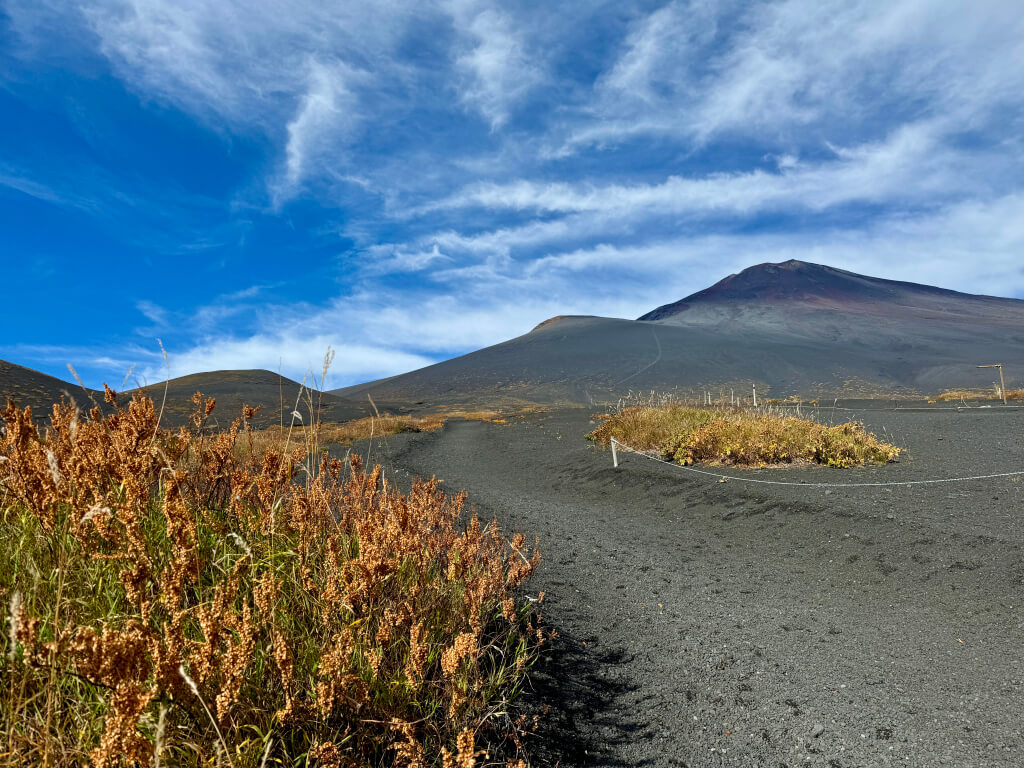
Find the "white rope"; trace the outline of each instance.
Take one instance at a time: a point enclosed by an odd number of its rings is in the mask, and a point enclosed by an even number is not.
[[[820,405],[810,405],[802,404],[798,407],[807,410],[814,410],[818,412],[827,411],[866,412],[925,412],[948,411],[1022,409],[1024,406],[1018,405],[1004,405],[1000,404],[990,405],[966,405],[929,407],[925,406],[912,406],[889,408],[872,408],[868,407],[860,408]],[[783,404],[771,404],[767,407],[796,409],[797,404]]]
[[[935,484],[1018,476],[1024,475],[1024,471],[1016,471],[992,474],[962,477],[905,481],[854,483],[809,483],[768,480],[716,473],[687,466],[664,460],[645,452],[633,448],[611,437],[613,445],[654,461],[694,473],[727,480],[761,484],[809,487],[828,487],[832,488],[857,487],[908,486],[914,485]]]

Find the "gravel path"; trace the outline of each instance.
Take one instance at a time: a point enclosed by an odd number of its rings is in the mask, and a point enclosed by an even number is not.
[[[579,410],[534,415],[506,426],[454,421],[439,432],[392,438],[385,463],[393,475],[438,475],[452,491],[465,487],[480,513],[539,539],[544,562],[528,589],[546,591],[545,621],[562,633],[537,670],[535,698],[554,707],[535,743],[537,763],[569,765],[731,766],[1021,766],[1024,762],[1024,483],[1006,479],[937,486],[857,489],[790,488],[711,481],[632,456],[614,471],[609,453],[583,440],[590,414]],[[859,470],[798,469],[761,471],[752,476],[813,481],[907,480],[1024,468],[1024,413],[948,412],[864,414],[869,427],[909,447],[909,456],[897,465]]]

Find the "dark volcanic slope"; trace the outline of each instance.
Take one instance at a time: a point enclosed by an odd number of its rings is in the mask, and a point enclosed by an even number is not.
[[[7,398],[12,399],[20,408],[31,407],[35,416],[42,416],[50,412],[51,406],[66,395],[70,395],[84,407],[90,405],[89,394],[102,403],[102,393],[85,391],[79,386],[31,369],[0,360],[0,403],[5,403]]]
[[[301,385],[276,373],[264,370],[226,370],[190,375],[170,380],[167,389],[167,403],[162,423],[166,426],[176,426],[186,423],[193,409],[192,396],[197,391],[216,400],[214,415],[220,425],[225,425],[240,415],[243,405],[260,406],[261,409],[252,423],[258,427],[279,423],[283,415],[285,425],[289,423]],[[319,401],[321,408],[321,419],[325,421],[344,421],[369,415],[369,403],[363,405],[330,393],[320,394],[313,392],[314,410]],[[161,383],[142,388],[159,406],[163,398],[165,385]],[[310,411],[307,395],[303,393],[297,409],[308,424]]]
[[[287,424],[301,387],[299,383],[265,370],[238,370],[195,374],[170,380],[167,385],[167,402],[162,422],[163,426],[174,427],[187,423],[193,408],[191,398],[196,391],[216,399],[215,419],[220,423],[228,423],[240,414],[243,405],[262,406],[253,426],[265,426],[279,422],[281,411]],[[18,365],[0,360],[0,401],[10,397],[20,407],[30,406],[37,417],[43,418],[49,413],[52,405],[68,394],[83,408],[91,407],[94,401],[105,408],[103,393],[91,390],[83,391],[82,387]],[[343,421],[368,415],[371,408],[368,401],[359,403],[328,393],[314,394],[314,405],[319,402],[323,421]],[[163,401],[165,385],[161,383],[139,388],[159,404]],[[309,404],[305,393],[298,407],[304,419],[309,420]],[[121,393],[120,402],[124,405],[136,390]]]
[[[782,314],[794,311],[836,310],[845,313],[870,314],[896,321],[920,317],[940,321],[954,314],[985,322],[990,321],[1010,326],[1024,318],[1024,301],[968,294],[926,285],[864,276],[831,267],[791,260],[777,264],[763,264],[729,276],[712,286],[677,302],[660,307],[637,319],[679,323],[714,323],[741,318],[745,314],[761,315],[765,313]]]
[[[938,485],[855,488],[785,487],[717,481],[626,454],[615,471],[609,453],[585,442],[588,410],[532,415],[507,426],[455,421],[437,432],[403,436],[375,449],[374,458],[413,475],[439,476],[451,492],[465,487],[482,517],[539,538],[543,561],[528,590],[545,591],[544,618],[561,636],[539,667],[531,694],[539,705],[553,705],[534,744],[538,765],[721,768],[854,768],[882,766],[1017,767],[1024,749],[1024,625],[1021,621],[1024,482],[1003,478]],[[898,464],[846,471],[825,468],[768,470],[744,474],[765,479],[816,482],[903,481],[1014,470],[1022,467],[1024,411],[857,412],[873,430],[893,435],[909,452]]]
[[[751,381],[774,381],[777,387],[831,387],[834,382],[863,375],[866,369],[877,370],[867,350],[857,357],[820,364],[818,347],[811,341],[789,343],[784,350],[764,337],[730,339],[726,344],[714,329],[695,329],[599,317],[567,317],[520,337],[452,360],[383,381],[335,391],[349,397],[368,391],[376,398],[436,402],[513,399],[590,404],[598,404],[626,391],[723,384],[727,395],[730,382],[747,392]]]
[[[865,277],[833,268],[793,261],[752,267],[686,299],[657,309],[636,321],[591,317],[554,317],[524,336],[410,373],[336,392],[346,396],[368,392],[376,398],[425,403],[513,399],[586,404],[611,400],[630,389],[728,390],[731,386],[746,392],[754,381],[762,393],[817,395],[873,395],[903,392],[933,393],[945,388],[989,386],[993,372],[976,370],[976,364],[1004,362],[1009,384],[1024,377],[1024,301],[969,295],[932,287]]]
[[[164,427],[174,427],[186,424],[193,410],[192,397],[197,391],[216,400],[214,423],[227,424],[241,414],[242,405],[260,406],[260,410],[253,422],[253,426],[262,427],[278,423],[283,415],[284,423],[289,423],[301,387],[299,383],[265,370],[224,370],[190,375],[172,379],[167,384],[167,400],[162,422]],[[52,405],[68,394],[83,408],[89,408],[95,403],[106,409],[103,392],[91,390],[30,369],[0,360],[0,405],[10,398],[20,407],[31,406],[35,417],[46,418]],[[344,421],[369,415],[373,408],[364,396],[357,402],[329,393],[320,394],[313,392],[314,411],[319,410],[322,421]],[[119,402],[125,405],[135,391],[146,392],[159,407],[164,397],[165,384],[163,382],[120,393]],[[308,394],[304,392],[297,409],[307,423],[310,416]],[[395,408],[394,404],[378,402],[379,409]]]

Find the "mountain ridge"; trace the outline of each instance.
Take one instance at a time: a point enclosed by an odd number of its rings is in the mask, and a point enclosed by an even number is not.
[[[1024,350],[1024,300],[976,295],[928,285],[866,276],[820,264],[792,261],[754,265],[686,298],[661,306],[633,321],[580,315],[551,317],[524,335],[423,369],[339,390],[339,394],[368,393],[377,398],[420,402],[512,398],[589,404],[597,396],[613,400],[625,388],[690,390],[742,382],[784,394],[930,394],[946,388],[988,385],[979,379],[975,364],[1003,362],[1010,377],[1024,375],[1024,365],[1015,362]]]
[[[193,409],[192,396],[196,391],[217,402],[213,416],[217,424],[226,425],[242,414],[243,404],[261,408],[252,421],[253,426],[262,427],[281,422],[290,423],[292,410],[298,410],[305,422],[312,420],[306,395],[299,397],[302,384],[265,369],[238,369],[195,373],[118,392],[119,402],[124,405],[135,393],[143,393],[160,405],[166,399],[162,422],[165,427],[177,427],[187,425]],[[88,409],[95,402],[107,411],[103,391],[89,390],[35,370],[0,360],[0,398],[10,398],[19,408],[32,407],[33,417],[41,419],[50,413],[52,405],[69,396],[77,401],[79,406]],[[314,390],[312,394],[314,407],[325,421],[344,421],[369,415],[371,406],[327,393]]]
[[[758,264],[724,278],[711,286],[675,302],[660,306],[636,319],[645,321],[661,319],[672,314],[671,310],[677,308],[682,311],[697,303],[728,301],[763,301],[770,298],[773,302],[816,299],[848,300],[852,298],[880,300],[916,293],[933,297],[987,299],[1014,301],[1018,300],[971,294],[915,282],[890,280],[863,275],[829,266],[792,259],[786,262]]]
[[[828,397],[932,394],[947,388],[972,388],[991,384],[975,366],[1003,362],[1008,386],[1024,378],[1024,300],[971,294],[922,284],[870,277],[823,265],[794,261],[755,265],[678,301],[665,304],[633,320],[585,315],[557,315],[518,337],[423,368],[314,395],[324,403],[323,418],[337,422],[370,414],[369,397],[381,408],[422,410],[446,405],[540,403],[589,405],[612,402],[630,390],[691,392],[705,389],[742,390],[756,383],[759,393]],[[263,406],[255,425],[261,426],[289,419],[301,385],[263,368],[191,374],[169,381],[166,424],[186,424],[195,390],[217,399],[217,417],[226,424],[239,413],[243,404]],[[43,416],[64,393],[87,400],[79,387],[31,369],[0,361],[0,391]],[[140,388],[156,400],[163,400],[164,382]]]

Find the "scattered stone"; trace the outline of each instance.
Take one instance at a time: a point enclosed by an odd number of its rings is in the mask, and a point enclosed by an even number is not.
[[[822,723],[815,723],[812,730],[811,734],[813,738],[818,738],[824,733],[825,727]]]

